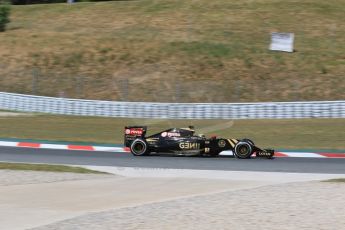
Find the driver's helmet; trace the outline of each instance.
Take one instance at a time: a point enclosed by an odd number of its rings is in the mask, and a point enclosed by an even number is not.
[[[205,138],[205,135],[203,134],[198,134],[199,137]]]

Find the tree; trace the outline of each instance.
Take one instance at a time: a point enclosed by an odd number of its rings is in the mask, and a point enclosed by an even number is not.
[[[10,8],[9,4],[5,3],[1,1],[0,2],[0,32],[1,32],[5,31],[6,27],[6,24],[10,22],[9,16],[10,14]]]

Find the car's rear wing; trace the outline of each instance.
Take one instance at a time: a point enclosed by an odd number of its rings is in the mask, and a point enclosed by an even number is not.
[[[124,129],[124,143],[125,147],[130,147],[131,144],[135,139],[140,138],[144,138],[146,134],[147,128],[147,126],[126,126]]]

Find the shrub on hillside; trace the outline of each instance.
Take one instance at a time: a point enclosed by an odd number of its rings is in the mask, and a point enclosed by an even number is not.
[[[10,22],[9,18],[10,12],[10,6],[7,4],[2,4],[0,1],[0,32],[1,32],[5,31],[6,27],[6,24]]]

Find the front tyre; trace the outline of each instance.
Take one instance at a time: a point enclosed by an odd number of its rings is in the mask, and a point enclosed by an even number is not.
[[[235,157],[241,159],[245,159],[250,158],[253,152],[252,145],[250,143],[246,142],[238,142],[235,147],[234,149],[234,153]]]
[[[130,147],[130,149],[131,153],[135,156],[143,156],[148,154],[148,148],[147,144],[144,140],[140,139],[137,139],[133,141]]]
[[[246,138],[241,140],[242,142],[246,142],[252,145],[253,146],[255,146],[255,143],[250,139]]]

